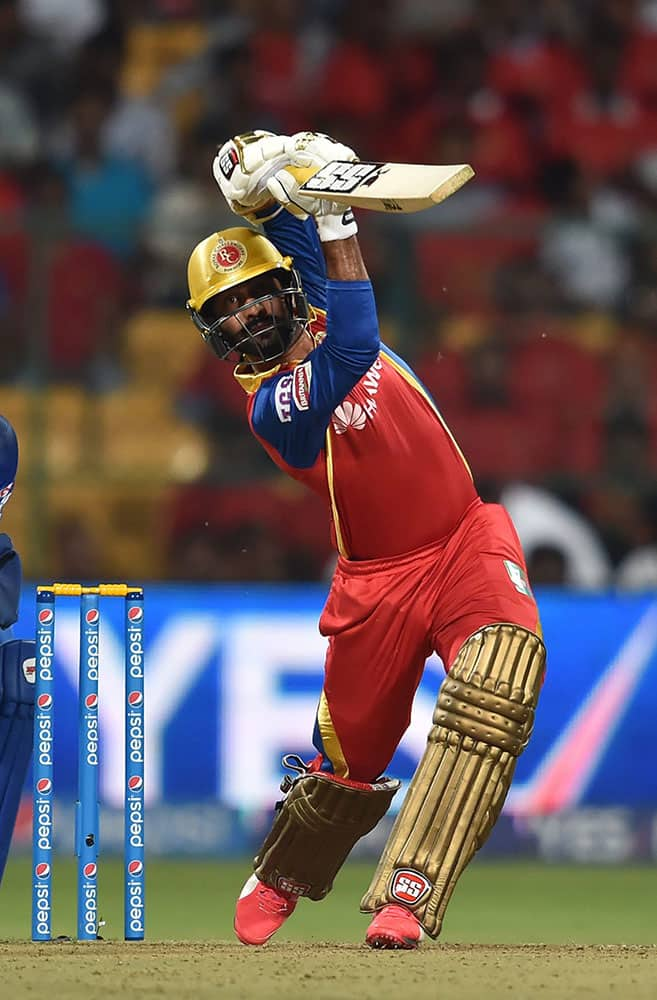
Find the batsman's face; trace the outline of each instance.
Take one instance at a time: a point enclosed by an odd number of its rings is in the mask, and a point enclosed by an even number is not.
[[[275,295],[283,288],[279,280],[269,275],[261,275],[242,283],[215,296],[208,302],[204,312],[207,318],[218,319],[225,317],[222,323],[222,332],[227,341],[237,344],[244,340],[245,333],[257,337],[265,353],[272,346],[275,336],[275,320],[285,320],[286,316],[284,301]]]
[[[221,359],[248,363],[261,366],[271,366],[271,362],[285,360],[306,329],[309,318],[309,309],[296,273],[281,267],[245,280],[231,288],[224,289],[205,302],[198,314],[192,310],[192,318],[205,339]]]

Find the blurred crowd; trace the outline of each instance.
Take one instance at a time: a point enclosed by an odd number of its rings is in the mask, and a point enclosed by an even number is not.
[[[95,579],[108,575],[246,581],[322,579],[332,563],[324,505],[281,477],[248,434],[242,393],[227,367],[212,358],[184,314],[187,256],[199,238],[236,221],[223,204],[209,169],[218,145],[232,134],[258,127],[289,133],[308,128],[331,133],[367,159],[473,164],[477,177],[446,204],[413,216],[359,213],[362,242],[379,304],[383,338],[416,367],[462,446],[484,497],[507,503],[526,547],[533,583],[639,588],[657,585],[657,4],[649,0],[240,0],[0,0],[0,410],[17,423],[23,446],[24,518],[14,529],[26,537],[28,573]]]

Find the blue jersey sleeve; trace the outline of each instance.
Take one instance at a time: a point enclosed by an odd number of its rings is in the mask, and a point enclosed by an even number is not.
[[[370,281],[346,282],[328,280],[327,285],[328,311],[326,338],[296,368],[266,380],[256,392],[251,412],[251,422],[254,431],[276,449],[286,463],[294,468],[311,468],[324,445],[325,434],[333,411],[368,370],[377,358],[380,346],[378,325],[373,291]]]
[[[327,300],[326,269],[324,256],[314,220],[310,216],[305,220],[300,220],[284,209],[263,225],[266,235],[283,255],[287,255],[293,258],[293,265],[300,275],[301,283],[310,304],[315,307],[327,311]]]

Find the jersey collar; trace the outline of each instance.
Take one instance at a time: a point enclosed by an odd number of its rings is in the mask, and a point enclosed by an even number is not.
[[[262,382],[278,373],[281,369],[281,363],[272,368],[261,372],[251,372],[249,363],[240,363],[234,369],[233,374],[238,383],[247,394],[250,395],[256,392],[262,383]]]
[[[249,363],[242,362],[234,368],[233,374],[237,382],[248,395],[254,394],[259,388],[263,381],[274,376],[283,368],[293,369],[299,362],[288,365],[279,364],[269,369],[259,372],[253,372]],[[311,305],[308,329],[317,344],[323,337],[325,333],[326,312]],[[319,323],[320,329],[314,328]]]

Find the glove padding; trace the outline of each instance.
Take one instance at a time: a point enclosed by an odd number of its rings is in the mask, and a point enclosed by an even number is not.
[[[290,158],[306,155],[312,159],[319,168],[334,160],[358,161],[358,157],[353,149],[323,133],[308,131],[302,131],[288,137],[283,137],[285,141],[285,150]]]
[[[272,205],[272,198],[266,186],[267,180],[290,160],[285,146],[290,137],[282,136],[263,130],[255,130],[232,137],[221,146],[213,163],[213,174],[231,210],[251,222],[262,222],[276,214],[281,210],[279,205]],[[271,215],[259,214],[269,205],[272,209]]]
[[[354,161],[358,158],[351,148],[321,133],[301,132],[284,139],[284,147],[288,165],[278,168],[266,181],[266,188],[275,200],[300,218],[314,217],[321,242],[344,239],[357,234],[358,228],[351,209],[339,204],[300,191],[302,184],[318,170],[333,160]]]

